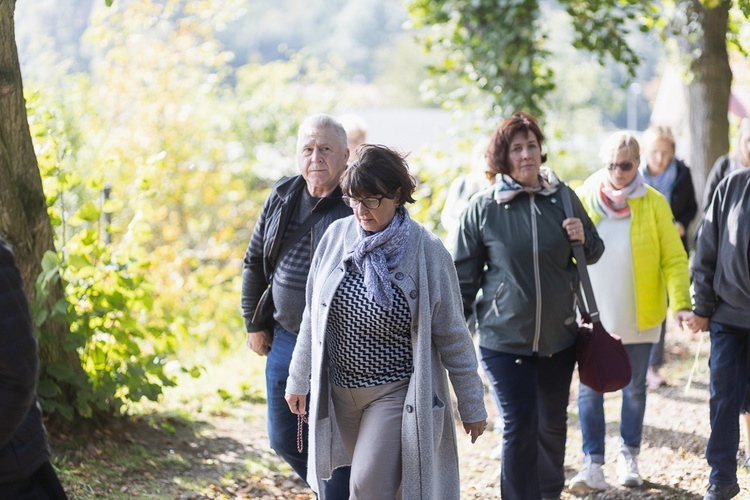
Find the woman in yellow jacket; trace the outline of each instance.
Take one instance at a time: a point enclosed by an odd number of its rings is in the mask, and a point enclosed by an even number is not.
[[[691,309],[688,262],[669,204],[665,197],[645,183],[638,171],[640,148],[635,138],[629,132],[618,132],[608,138],[600,154],[605,167],[593,174],[576,192],[604,242],[606,250],[598,262],[588,268],[600,313],[601,322],[608,332],[620,336],[630,357],[633,373],[630,383],[622,391],[620,439],[617,468],[619,483],[625,486],[639,486],[643,483],[636,460],[640,447],[646,402],[646,375],[652,344],[658,341],[662,322],[666,316],[668,299],[679,325],[688,318]],[[570,489],[576,491],[595,491],[608,489],[602,470],[606,430],[602,395],[581,384],[578,397],[579,417],[582,431],[584,459],[582,470],[570,481]]]

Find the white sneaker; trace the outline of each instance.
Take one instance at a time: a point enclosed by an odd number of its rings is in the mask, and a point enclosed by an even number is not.
[[[570,480],[569,487],[571,491],[585,492],[596,491],[603,491],[609,489],[610,487],[604,478],[604,474],[602,468],[602,464],[592,463],[590,456],[587,455],[584,459],[583,466],[579,473]]]
[[[621,448],[618,456],[617,465],[617,472],[619,481],[622,486],[633,487],[640,486],[643,484],[643,480],[638,470],[636,459],[632,454],[628,448]]]

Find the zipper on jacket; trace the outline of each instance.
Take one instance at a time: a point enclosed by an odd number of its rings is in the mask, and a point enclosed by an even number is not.
[[[497,306],[497,302],[501,294],[505,287],[505,282],[502,282],[498,287],[495,292],[492,300],[491,307],[485,315],[483,319],[487,319],[493,312],[498,318],[500,315],[499,310]]]
[[[537,226],[537,220],[536,216],[541,213],[535,203],[535,195],[531,194],[529,198],[530,202],[530,211],[532,230],[533,254],[535,289],[536,300],[535,323],[535,329],[532,350],[536,354],[539,350],[539,344],[541,329],[541,286],[540,281],[539,256]]]

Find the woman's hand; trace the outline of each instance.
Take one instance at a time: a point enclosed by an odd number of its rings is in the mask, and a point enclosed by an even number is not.
[[[286,394],[285,398],[292,413],[300,415],[306,415],[306,395]]]
[[[476,442],[477,438],[484,433],[488,425],[486,419],[478,422],[468,423],[464,422],[463,426],[467,434],[471,434],[471,440],[472,444]]]
[[[573,217],[571,218],[567,218],[563,220],[562,227],[567,232],[568,238],[572,241],[578,240],[583,244],[585,240],[585,234],[582,221],[578,218]]]

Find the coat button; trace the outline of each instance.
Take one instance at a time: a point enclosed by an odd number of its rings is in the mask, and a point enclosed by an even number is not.
[[[412,413],[414,410],[413,406],[409,405],[407,405],[406,404],[405,409],[407,413]]]
[[[410,297],[413,299],[416,299],[418,294],[416,290],[412,290],[410,293]]]
[[[405,275],[401,272],[397,272],[395,275],[395,278],[398,280],[403,280],[404,276]]]

